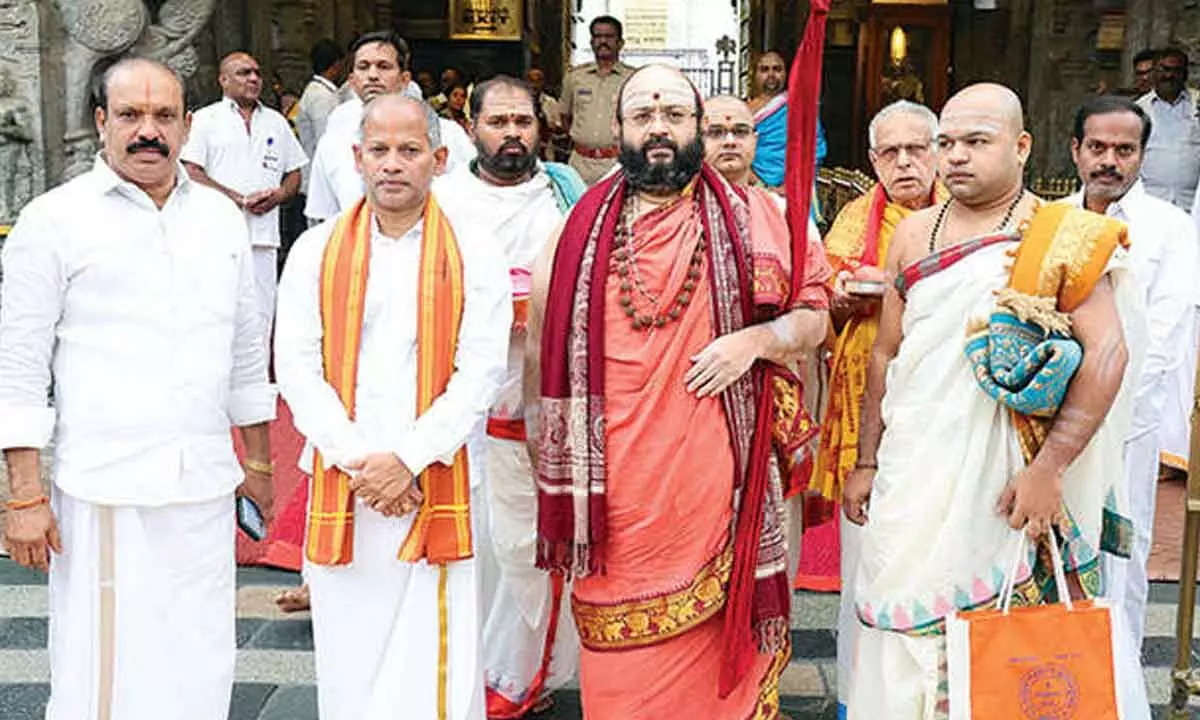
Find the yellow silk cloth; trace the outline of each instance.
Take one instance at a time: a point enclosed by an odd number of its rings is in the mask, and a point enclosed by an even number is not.
[[[865,390],[868,361],[878,329],[878,316],[851,317],[833,341],[832,359],[829,374],[828,399],[821,425],[819,447],[811,489],[830,501],[840,501],[843,483],[857,461],[857,448],[860,426],[860,407]],[[882,185],[876,184],[872,190],[845,206],[838,215],[825,240],[826,254],[833,269],[831,283],[842,270],[852,273],[874,257],[873,266],[884,268],[893,233],[897,225],[913,211],[887,199]],[[940,184],[934,188],[934,201],[941,202],[947,193]]]

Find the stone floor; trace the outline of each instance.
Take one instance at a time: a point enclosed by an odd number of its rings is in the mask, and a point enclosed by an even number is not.
[[[316,720],[311,628],[307,616],[284,616],[277,612],[272,601],[279,589],[299,581],[293,574],[255,568],[238,570],[238,664],[230,720]],[[48,691],[46,592],[44,578],[0,558],[0,718],[7,720],[41,720]],[[799,593],[795,596],[792,634],[794,657],[781,680],[784,710],[794,720],[832,720],[836,717],[835,626],[838,599],[836,595]],[[1170,695],[1170,670],[1175,654],[1174,627],[1178,585],[1158,582],[1152,588],[1144,653],[1149,694],[1158,718]],[[548,720],[579,720],[578,693],[564,690],[556,696],[557,708],[539,717]],[[1193,658],[1200,649],[1199,640],[1193,642]]]

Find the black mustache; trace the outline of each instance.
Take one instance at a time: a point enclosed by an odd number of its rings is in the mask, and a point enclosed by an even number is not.
[[[131,154],[146,149],[158,151],[164,157],[169,156],[169,147],[157,139],[140,139],[127,146],[126,151]]]
[[[520,150],[525,153],[529,152],[528,148],[521,142],[517,140],[509,140],[511,141],[506,141],[500,146],[499,151],[502,152],[507,149],[512,148]]]
[[[1122,180],[1123,176],[1114,169],[1108,168],[1095,171],[1090,174],[1090,178],[1094,179],[1102,177],[1107,177],[1116,180]]]
[[[670,149],[674,151],[678,151],[678,145],[673,141],[668,138],[658,137],[647,140],[643,145],[642,150],[643,154],[647,153],[653,149],[664,148]]]

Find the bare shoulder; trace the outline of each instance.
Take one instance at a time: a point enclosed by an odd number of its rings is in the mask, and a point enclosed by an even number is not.
[[[925,257],[928,253],[928,241],[938,214],[938,206],[933,206],[910,214],[896,226],[893,237],[889,254],[889,266],[898,270]]]

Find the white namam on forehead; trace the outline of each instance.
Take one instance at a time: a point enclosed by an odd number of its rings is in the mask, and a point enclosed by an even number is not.
[[[745,102],[733,96],[723,95],[712,97],[704,101],[704,123],[712,123],[716,122],[730,124],[741,122],[753,125],[753,116]]]
[[[672,107],[681,106],[694,108],[696,100],[696,93],[692,85],[678,70],[666,66],[652,65],[641,69],[628,81],[622,97],[622,110],[629,111],[660,107]]]
[[[1017,136],[1024,130],[1023,111],[1019,97],[1009,88],[994,83],[981,83],[964,89],[947,102],[940,119],[939,136],[960,137],[978,133],[982,134],[997,135],[1007,131]]]

